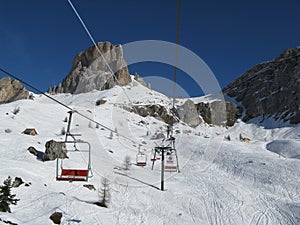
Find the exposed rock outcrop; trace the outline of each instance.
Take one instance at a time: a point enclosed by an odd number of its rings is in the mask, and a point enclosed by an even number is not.
[[[134,76],[134,80],[135,80],[144,86],[150,89],[151,89],[151,87],[150,83],[146,83],[142,77],[137,73],[135,73]]]
[[[45,147],[46,148],[45,153],[43,157],[43,161],[44,161],[54,160],[58,158],[65,159],[63,158],[68,158],[67,153],[66,144],[63,142],[57,142],[53,140],[49,140],[51,141],[46,142]]]
[[[121,85],[125,85],[131,82],[131,78],[128,69],[127,65],[123,57],[123,51],[121,45],[114,45],[109,42],[100,42],[96,44],[112,70],[117,80],[117,82],[114,77],[110,72],[109,69],[100,55],[97,48],[95,46],[91,46],[86,50],[77,54],[74,59],[71,70],[67,76],[58,87],[53,87],[48,90],[49,93],[83,93],[91,91],[95,89],[98,90],[103,90],[111,88],[117,84]]]
[[[49,218],[51,219],[54,224],[61,224],[62,214],[61,212],[54,212]]]
[[[213,101],[215,102],[207,103],[201,102],[197,104],[196,105],[197,111],[198,113],[203,119],[207,124],[232,126],[235,124],[237,117],[237,109],[235,104],[233,103],[221,101]]]
[[[33,128],[27,128],[21,133],[28,135],[34,136],[38,134],[36,130]]]
[[[12,80],[8,77],[3,77],[5,78],[0,79],[0,104],[12,102],[18,100],[25,99],[29,98],[29,93],[27,89],[21,85],[19,81],[17,80]]]
[[[181,120],[189,125],[189,126],[194,127],[198,126],[202,121],[200,118],[195,105],[194,102],[189,99],[184,103],[184,104],[177,109],[177,112],[180,119]]]
[[[12,187],[16,187],[14,188],[18,187],[24,183],[22,179],[23,178],[17,177],[16,176],[12,184]]]
[[[26,150],[30,151],[28,152],[34,155],[34,156],[38,156],[38,151],[32,146],[31,146]]]
[[[134,106],[134,108],[133,109],[129,109],[129,111],[137,113],[142,117],[151,116],[161,120],[168,124],[172,124],[177,122],[179,121],[177,117],[175,116],[170,112],[163,106],[159,105],[144,105],[142,106]]]
[[[255,66],[223,89],[223,92],[242,104],[245,109],[245,114],[242,120],[247,121],[253,118],[261,116],[264,119],[268,117],[272,117],[276,120],[280,120],[284,122],[289,122],[293,124],[296,124],[300,122],[300,112],[299,108],[300,102],[300,47],[293,49],[289,49],[285,51],[274,60],[270,62],[266,62]]]
[[[128,111],[136,113],[143,117],[150,116],[154,117],[161,120],[170,125],[179,122],[180,120],[192,127],[195,127],[204,122],[208,124],[223,126],[232,126],[235,124],[237,117],[237,113],[238,111],[236,105],[233,103],[221,101],[215,101],[211,103],[202,103],[195,104],[192,100],[188,99],[184,104],[177,109],[167,110],[164,106],[158,105],[150,105],[134,106],[134,108],[130,108],[124,107]]]

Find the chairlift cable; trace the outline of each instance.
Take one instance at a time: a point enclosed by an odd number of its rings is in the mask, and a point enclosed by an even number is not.
[[[133,106],[133,103],[129,97],[125,90],[120,83],[117,78],[115,74],[107,61],[96,43],[89,30],[83,20],[74,6],[71,1],[72,0],[68,0],[68,2],[74,12],[82,25],[84,28],[90,39],[106,65],[109,71],[114,78],[118,85],[120,86],[126,97],[132,106]],[[138,115],[139,115],[136,108],[134,106],[133,109],[136,113]],[[150,130],[146,123],[146,127],[149,132]]]
[[[121,134],[114,130],[100,123],[93,119],[92,119],[80,112],[76,111],[70,107],[56,99],[47,94],[43,92],[39,89],[37,88],[25,81],[1,68],[0,67],[0,71],[8,76],[20,81],[20,82],[34,90],[48,98],[57,103],[68,109],[68,110],[76,112],[78,115],[104,128],[114,133],[116,133],[120,136],[135,143],[137,142],[134,140]]]
[[[173,96],[173,110],[175,107],[176,90],[177,71],[178,63],[178,53],[179,37],[180,20],[180,12],[181,2],[182,1],[178,0],[177,12],[177,16],[176,33],[176,52],[175,59],[174,74],[174,78],[173,85],[174,83]]]
[[[49,98],[59,104],[65,107],[70,110],[74,110],[73,109],[63,103],[48,95],[40,90],[36,88],[30,84],[21,79],[14,75],[8,72],[1,68],[0,67],[0,71],[5,74],[9,76],[14,78],[14,79],[18,80],[25,85],[36,91],[41,94]]]

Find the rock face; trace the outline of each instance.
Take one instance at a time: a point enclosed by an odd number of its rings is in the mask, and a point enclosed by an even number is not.
[[[170,113],[164,106],[158,105],[152,105],[134,106],[134,108],[123,108],[129,111],[136,113],[143,117],[150,116],[154,117],[161,120],[170,125],[179,122],[180,120],[192,127],[196,127],[203,122],[213,125],[226,126],[232,126],[235,124],[237,117],[237,106],[233,103],[221,101],[215,101],[211,103],[202,103],[195,104],[192,100],[188,99],[183,105],[179,107],[176,110],[172,109]]]
[[[178,122],[178,121],[177,117],[170,113],[164,106],[158,105],[145,105],[143,106],[134,106],[134,109],[129,109],[130,112],[138,113],[141,117],[151,116],[161,120],[168,124],[172,124]]]
[[[263,119],[271,116],[276,120],[280,120],[284,122],[289,122],[292,124],[298,124],[300,121],[300,112],[299,108],[300,104],[300,47],[293,49],[289,49],[285,51],[274,60],[270,62],[263,63],[255,66],[240,77],[228,85],[223,91],[226,94],[242,104],[245,109],[245,114],[242,120],[247,121],[256,117],[262,116]]]
[[[207,124],[232,126],[235,124],[237,117],[237,109],[235,104],[234,103],[219,101],[215,101],[211,103],[207,103],[201,102],[197,104],[196,105],[197,111],[198,113],[203,119]]]
[[[151,89],[151,87],[150,83],[146,83],[142,77],[137,73],[135,73],[134,76],[134,80],[135,80],[144,86],[150,89]]]
[[[66,146],[64,142],[57,142],[53,140],[49,140],[51,141],[46,142],[45,146],[46,148],[45,153],[43,157],[43,161],[56,160],[54,159],[60,158],[65,159],[63,158],[68,158],[67,153],[67,151]]]
[[[18,80],[12,80],[8,77],[3,77],[5,78],[0,79],[0,104],[12,102],[18,100],[25,99],[29,98],[29,93],[27,89],[22,86]]]
[[[189,126],[194,127],[198,126],[202,121],[200,118],[195,105],[194,102],[188,99],[184,104],[177,109],[177,112],[179,116],[180,120],[188,124]]]
[[[113,72],[117,80],[112,75],[109,70],[103,59],[100,55],[96,47],[92,46],[86,50],[77,54],[74,59],[71,70],[67,76],[58,87],[54,87],[48,90],[49,93],[82,93],[89,92],[95,89],[98,90],[103,90],[111,88],[117,84],[121,85],[125,85],[131,82],[131,78],[128,69],[127,65],[123,57],[123,51],[121,45],[114,45],[109,42],[98,42],[97,45]]]

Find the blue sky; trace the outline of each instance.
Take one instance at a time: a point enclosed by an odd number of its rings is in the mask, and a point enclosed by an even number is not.
[[[194,52],[204,60],[214,73],[222,88],[223,87],[258,63],[271,60],[287,48],[293,48],[300,45],[300,31],[299,27],[300,15],[300,1],[296,0],[275,1],[263,0],[230,0],[226,1],[220,0],[201,1],[197,0],[181,0],[181,17],[179,43]],[[93,45],[66,0],[55,0],[47,1],[29,0],[23,1],[11,0],[1,2],[0,15],[0,67],[20,77],[44,91],[49,87],[58,84],[69,72],[74,56],[79,52]],[[146,40],[159,40],[175,42],[177,0],[154,0],[150,1],[142,0],[111,0],[107,1],[93,0],[72,0],[74,5],[86,23],[96,41],[110,41],[115,44],[124,44],[135,41]],[[138,63],[130,66],[130,73],[137,72],[143,76],[161,76],[171,80],[173,76],[173,68],[159,63]],[[178,83],[193,96],[201,95],[201,89],[183,73],[178,73]]]

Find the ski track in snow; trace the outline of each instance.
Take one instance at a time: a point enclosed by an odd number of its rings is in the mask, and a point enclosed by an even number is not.
[[[282,157],[266,149],[267,143],[277,139],[294,139],[299,134],[299,126],[286,128],[265,129],[252,124],[238,123],[229,129],[205,125],[201,125],[195,129],[180,124],[175,128],[181,132],[176,135],[181,173],[166,173],[165,191],[160,191],[160,162],[156,163],[152,172],[150,162],[144,169],[134,165],[139,142],[144,141],[141,148],[147,154],[149,163],[151,149],[159,142],[146,135],[148,129],[153,133],[157,131],[163,132],[166,127],[164,123],[151,117],[143,118],[122,109],[122,105],[126,105],[126,99],[121,93],[120,88],[116,87],[110,90],[76,95],[58,95],[54,97],[77,109],[109,127],[118,128],[118,132],[134,138],[136,143],[115,135],[111,140],[109,131],[88,127],[88,121],[75,117],[72,126],[73,133],[82,133],[82,139],[92,143],[92,166],[94,177],[88,181],[98,189],[94,191],[83,187],[83,183],[55,182],[55,162],[40,162],[27,152],[28,146],[35,146],[39,151],[43,151],[45,142],[49,140],[64,140],[63,136],[59,135],[61,128],[67,125],[63,121],[67,111],[42,96],[35,95],[35,101],[23,100],[0,106],[1,133],[0,152],[2,156],[0,176],[2,182],[8,175],[13,177],[20,176],[26,182],[32,183],[29,187],[21,186],[12,190],[20,200],[16,206],[12,206],[12,214],[0,213],[0,218],[21,224],[52,224],[48,217],[56,210],[63,213],[62,224],[107,224],[130,225],[134,224],[149,225],[171,224],[185,225],[196,224],[207,225],[247,224],[254,225],[300,224],[300,160]],[[171,100],[136,83],[126,89],[133,102],[139,101],[145,103],[171,105]],[[110,184],[111,200],[108,208],[101,208],[91,203],[97,200],[102,177],[108,177]],[[128,172],[120,169],[126,155],[130,156],[133,164]],[[21,133],[26,127],[35,127],[39,134],[34,137],[27,136]],[[251,138],[250,143],[244,143],[239,140],[239,133]],[[104,97],[108,100],[106,104],[95,107],[95,101]],[[20,107],[20,111],[16,116],[10,112],[16,107]],[[148,121],[148,127],[139,125],[140,120]],[[231,141],[224,140],[224,135],[231,135]],[[13,133],[4,133],[5,128],[10,128]]]

